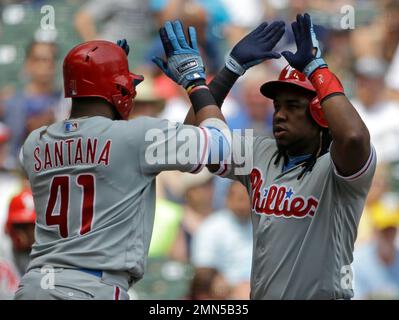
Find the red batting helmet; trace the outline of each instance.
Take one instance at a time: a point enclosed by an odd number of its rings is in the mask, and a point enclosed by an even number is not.
[[[271,99],[274,99],[276,94],[280,88],[284,87],[288,88],[291,87],[300,87],[316,94],[316,90],[311,83],[304,74],[293,68],[288,64],[281,72],[277,81],[270,81],[262,85],[260,89],[261,93],[265,96]],[[324,128],[328,128],[328,124],[324,116],[319,100],[316,95],[310,103],[309,107],[310,113],[315,122],[320,126]]]
[[[133,99],[136,95],[135,86],[143,80],[143,77],[129,72],[127,55],[121,47],[109,41],[88,41],[73,48],[64,59],[63,70],[65,97],[100,97],[106,100],[114,106],[122,119],[128,119],[129,114],[133,106]]]
[[[29,189],[25,189],[25,190],[13,197],[9,205],[8,215],[5,227],[6,228],[5,232],[11,234],[12,232],[12,226],[15,224],[23,224],[30,223],[34,224],[36,219],[36,215],[34,205],[32,193]]]
[[[0,122],[0,143],[3,143],[9,140],[11,134],[10,130],[7,126]]]

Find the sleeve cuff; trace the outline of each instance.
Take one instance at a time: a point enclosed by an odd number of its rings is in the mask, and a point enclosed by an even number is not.
[[[200,131],[200,148],[198,149],[200,153],[199,163],[195,164],[190,172],[190,173],[194,174],[198,173],[203,169],[207,162],[208,156],[209,156],[210,134],[207,128],[201,127],[199,127]]]
[[[348,176],[343,176],[339,174],[337,169],[333,161],[331,159],[333,166],[335,175],[340,178],[347,181],[353,181],[358,179],[364,175],[368,170],[371,166],[371,164],[375,161],[376,155],[375,149],[372,145],[369,157],[364,166],[357,172],[352,175]]]

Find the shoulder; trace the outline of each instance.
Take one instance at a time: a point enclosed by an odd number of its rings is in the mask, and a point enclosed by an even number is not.
[[[148,129],[155,128],[161,128],[173,125],[177,125],[179,123],[172,122],[168,120],[164,119],[151,117],[147,116],[141,116],[130,120],[124,121],[123,120],[119,121],[121,124],[133,130],[139,128],[144,128]]]
[[[325,168],[332,168],[333,166],[333,164],[330,152],[327,152],[321,156],[317,158],[316,164],[315,168],[317,166]]]
[[[275,139],[273,139],[267,136],[257,136],[253,138],[253,146],[252,144],[253,152],[254,164],[258,164],[260,160],[261,163],[266,163],[270,161],[276,153],[278,149],[276,143]]]
[[[272,148],[277,149],[277,147],[275,139],[268,136],[255,136],[253,140],[254,142],[254,146],[261,148]]]
[[[242,144],[246,144],[243,146],[247,148],[250,147],[255,150],[258,149],[276,149],[277,151],[277,146],[275,141],[276,140],[267,136],[254,136],[251,134],[246,134],[242,135],[237,133],[233,131],[233,143],[236,147],[238,145],[236,144],[241,144],[241,149],[243,148]]]
[[[36,142],[39,138],[40,140],[41,135],[46,132],[46,130],[50,127],[48,126],[43,126],[39,128],[32,131],[25,140],[24,145],[28,145],[33,142]]]

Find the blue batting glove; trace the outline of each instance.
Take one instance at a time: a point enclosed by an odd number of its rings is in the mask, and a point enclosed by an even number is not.
[[[121,39],[123,40],[117,40],[117,43],[116,44],[124,50],[126,54],[126,56],[128,56],[130,49],[126,39]]]
[[[279,53],[272,50],[280,39],[281,39],[285,31],[285,23],[282,21],[277,21],[268,25],[268,23],[264,22],[237,43],[232,50],[226,61],[226,67],[233,72],[239,75],[244,74],[247,69],[262,62],[267,59],[276,59],[282,57]]]
[[[166,61],[158,57],[153,57],[152,60],[168,77],[185,88],[188,88],[193,83],[199,80],[205,81],[206,78],[205,69],[197,44],[197,40],[195,28],[190,26],[188,29],[189,39],[189,43],[186,39],[181,22],[177,20],[173,22],[167,21],[164,26],[160,30],[160,36],[164,49],[166,57]]]
[[[321,52],[318,40],[314,31],[310,15],[305,12],[304,17],[298,14],[295,22],[292,23],[292,28],[294,35],[297,48],[297,52],[295,54],[289,51],[285,51],[281,53],[291,66],[303,73],[309,78],[316,69],[323,67],[327,67],[327,64],[321,56]]]

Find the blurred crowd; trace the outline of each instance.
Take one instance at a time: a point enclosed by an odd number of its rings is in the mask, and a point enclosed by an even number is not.
[[[22,176],[18,164],[19,148],[32,130],[68,117],[70,101],[64,98],[60,79],[63,56],[74,45],[85,40],[102,39],[113,41],[126,37],[131,49],[129,59],[131,71],[144,75],[145,79],[138,87],[135,107],[130,116],[134,118],[143,115],[183,122],[190,104],[184,91],[163,75],[151,61],[152,56],[162,56],[163,51],[157,30],[166,20],[181,19],[186,26],[196,26],[200,48],[209,78],[223,66],[225,56],[239,39],[264,20],[283,19],[287,24],[286,33],[276,50],[294,49],[295,43],[289,25],[297,13],[309,12],[312,16],[326,62],[342,81],[347,94],[369,128],[372,142],[377,151],[378,167],[359,228],[353,263],[355,299],[399,299],[399,242],[396,236],[399,223],[399,118],[399,0],[311,0],[86,0],[23,1],[1,0],[0,5],[0,141],[0,299],[10,298],[28,262],[28,254],[34,239],[33,230],[35,215],[29,184]],[[251,208],[246,190],[241,184],[216,177],[205,171],[195,176],[178,172],[164,172],[158,176],[156,216],[146,276],[130,292],[132,298],[197,299],[248,299],[252,249]],[[261,84],[277,77],[286,61],[282,58],[264,63],[248,71],[237,83],[225,101],[222,110],[231,129],[254,129],[254,135],[271,135],[272,102],[261,95],[259,89]],[[54,9],[54,28],[44,28],[41,20],[47,13],[40,10],[49,3]],[[353,25],[345,29],[341,21],[352,18],[348,5],[353,7]],[[23,32],[13,33],[27,18],[31,27]]]

